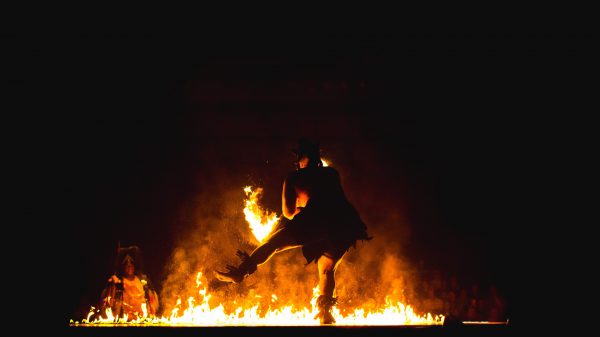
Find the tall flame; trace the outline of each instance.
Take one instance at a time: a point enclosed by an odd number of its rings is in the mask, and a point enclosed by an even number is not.
[[[243,189],[246,194],[245,207],[243,211],[246,219],[254,236],[261,244],[271,232],[275,224],[279,221],[279,217],[273,212],[263,210],[258,204],[258,200],[263,191],[260,187],[253,190],[252,186],[248,186]]]

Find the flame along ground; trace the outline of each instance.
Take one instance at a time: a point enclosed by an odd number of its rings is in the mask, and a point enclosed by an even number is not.
[[[171,326],[310,326],[319,325],[319,321],[314,318],[317,313],[316,300],[318,296],[318,287],[313,288],[313,297],[310,303],[312,308],[298,308],[291,306],[271,307],[265,312],[259,309],[259,297],[254,303],[251,298],[232,312],[227,312],[222,304],[215,307],[208,304],[211,296],[207,289],[207,281],[200,271],[196,278],[196,282],[200,303],[193,297],[188,298],[184,305],[182,300],[178,299],[177,304],[168,317],[148,317],[145,310],[142,316],[130,320],[126,315],[117,321],[109,308],[105,313],[106,318],[89,320],[97,310],[92,307],[88,316],[80,322],[71,321],[71,325],[148,325]],[[333,314],[336,320],[336,325],[441,325],[444,321],[444,315],[419,315],[415,313],[412,307],[399,302],[394,302],[387,298],[385,307],[378,310],[367,312],[363,309],[356,309],[350,314],[343,316],[337,308],[333,307]],[[263,242],[279,219],[275,213],[266,211],[259,206],[258,201],[263,189],[248,186],[243,189],[246,194],[244,213],[251,230],[258,242]],[[277,294],[271,294],[271,303],[276,304]]]
[[[286,306],[279,308],[271,308],[265,313],[260,314],[258,299],[255,304],[245,309],[240,306],[233,312],[228,313],[221,304],[215,307],[209,305],[210,295],[207,290],[206,281],[200,271],[196,278],[198,293],[202,299],[200,303],[196,303],[193,297],[188,298],[185,308],[180,299],[169,317],[151,317],[144,316],[130,320],[126,317],[120,318],[117,322],[109,309],[106,313],[107,318],[90,322],[89,318],[94,314],[93,308],[87,318],[80,323],[71,320],[71,325],[134,325],[179,326],[313,326],[320,324],[314,317],[317,313],[316,300],[318,296],[318,287],[313,288],[313,296],[310,309],[306,308],[298,310],[292,306]],[[387,301],[386,307],[376,311],[366,312],[362,309],[357,309],[351,314],[344,316],[334,307],[333,314],[337,321],[336,325],[354,326],[379,325],[443,325],[444,317],[440,315],[434,316],[430,314],[418,316],[410,306],[406,306],[399,302]],[[277,296],[272,293],[271,298],[272,303],[277,300]]]

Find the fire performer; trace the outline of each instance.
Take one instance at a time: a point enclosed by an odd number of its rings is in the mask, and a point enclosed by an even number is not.
[[[257,268],[275,254],[289,249],[301,247],[308,265],[313,261],[318,265],[319,285],[319,296],[317,300],[319,311],[315,319],[320,318],[320,324],[331,324],[336,322],[330,311],[338,300],[334,297],[335,287],[335,272],[345,253],[356,244],[356,240],[370,240],[366,226],[353,206],[346,197],[340,181],[339,173],[333,167],[324,167],[321,160],[319,145],[302,138],[297,149],[293,150],[296,155],[296,170],[290,173],[283,182],[282,199],[282,214],[290,221],[281,221],[263,244],[258,247],[249,255],[245,252],[238,250],[237,255],[243,260],[238,267],[227,265],[228,272],[215,272],[217,279],[225,282],[240,283],[247,276],[255,272]]]

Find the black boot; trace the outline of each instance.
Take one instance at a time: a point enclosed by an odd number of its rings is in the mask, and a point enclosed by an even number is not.
[[[257,270],[257,265],[245,251],[238,250],[236,255],[242,259],[242,263],[237,267],[229,265],[225,266],[228,270],[227,272],[223,272],[215,271],[215,277],[219,280],[224,282],[235,283],[241,283],[245,277],[253,273]]]
[[[315,319],[320,318],[320,324],[332,324],[336,322],[334,318],[331,313],[331,309],[337,302],[337,298],[331,297],[324,295],[320,295],[317,299],[317,306],[319,309],[319,313],[314,317]]]

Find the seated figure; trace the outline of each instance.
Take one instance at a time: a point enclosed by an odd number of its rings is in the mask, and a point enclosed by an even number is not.
[[[110,308],[114,319],[121,319],[126,317],[128,321],[134,320],[139,318],[154,317],[157,313],[159,306],[158,296],[149,279],[143,272],[143,267],[141,251],[137,245],[123,248],[119,247],[117,253],[117,257],[115,263],[115,271],[108,280],[108,284],[104,289],[101,296],[100,312],[106,316],[106,310]]]

